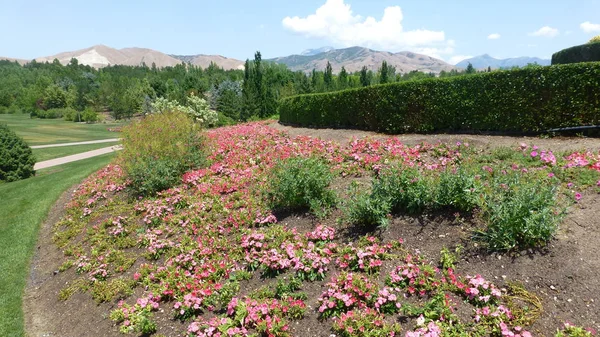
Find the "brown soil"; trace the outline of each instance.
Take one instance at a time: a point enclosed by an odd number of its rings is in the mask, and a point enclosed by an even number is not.
[[[460,274],[479,274],[502,287],[513,281],[522,283],[526,289],[539,297],[543,306],[543,314],[529,330],[536,336],[551,336],[566,321],[600,330],[600,279],[596,276],[600,268],[600,251],[596,248],[600,242],[600,219],[595,216],[600,213],[600,195],[589,192],[570,210],[555,240],[541,252],[526,251],[510,256],[478,252],[469,239],[472,222],[458,222],[452,214],[429,214],[418,217],[399,216],[394,218],[388,230],[376,234],[385,240],[404,239],[409,249],[419,249],[422,254],[434,261],[439,260],[439,252],[444,247],[451,248],[459,244],[466,247],[457,265]],[[107,315],[116,305],[116,301],[97,305],[89,294],[76,293],[67,301],[58,301],[58,292],[73,280],[71,274],[58,272],[64,254],[52,243],[52,226],[59,220],[70,197],[70,190],[62,195],[43,224],[31,268],[31,274],[24,298],[25,323],[28,336],[120,336],[116,327]],[[468,135],[403,135],[399,138],[408,145],[424,142],[467,142],[481,147],[516,146],[523,142],[556,151],[588,149],[597,151],[600,147],[599,139],[579,138],[563,138],[543,139],[530,137],[478,136]],[[292,334],[298,336],[331,336],[331,321],[320,322],[316,313],[317,301],[325,285],[337,271],[333,263],[324,282],[305,282],[302,289],[308,296],[306,318],[289,324]],[[352,241],[356,236],[356,228],[341,228],[336,220],[340,214],[337,210],[326,219],[319,221],[314,217],[306,214],[291,215],[279,221],[302,232],[312,230],[318,222],[337,227],[340,241]],[[344,143],[355,137],[388,137],[373,133],[353,130],[301,129],[272,124],[274,128],[288,132],[292,135],[308,135]],[[169,320],[169,312],[161,312],[156,315],[160,329],[158,333],[168,336],[182,335],[186,325]],[[246,294],[262,286],[275,284],[276,280],[262,279],[256,274],[251,280],[242,282],[241,293]],[[387,261],[383,267],[379,283],[394,266],[394,261]],[[334,189],[344,190],[347,180],[336,182]],[[398,322],[409,328],[414,324],[400,317]]]

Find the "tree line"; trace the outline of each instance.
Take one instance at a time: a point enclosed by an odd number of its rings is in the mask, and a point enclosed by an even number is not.
[[[417,71],[401,74],[396,72],[396,68],[384,61],[376,72],[365,68],[351,74],[344,67],[335,75],[329,62],[324,70],[313,69],[310,73],[292,71],[284,65],[262,60],[261,52],[256,52],[253,60],[246,60],[243,70],[225,70],[212,62],[206,69],[190,64],[181,64],[170,67],[158,68],[155,64],[134,66],[113,65],[98,69],[78,63],[77,59],[72,59],[66,66],[57,61],[43,63],[32,61],[24,65],[9,61],[0,61],[0,113],[29,113],[35,115],[51,109],[62,109],[107,111],[116,119],[129,118],[135,114],[151,112],[153,102],[159,97],[185,105],[191,95],[207,98],[211,108],[219,112],[219,119],[223,122],[245,121],[253,117],[264,118],[275,114],[279,99],[300,94],[318,93],[433,77],[434,73],[425,73]],[[441,76],[452,76],[466,73],[454,70]]]

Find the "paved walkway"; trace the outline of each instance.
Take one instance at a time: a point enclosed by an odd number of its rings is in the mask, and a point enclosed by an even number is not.
[[[106,139],[90,141],[76,142],[71,143],[49,144],[47,145],[29,146],[33,149],[38,149],[56,147],[60,147],[78,145],[97,144],[101,143],[114,142],[121,140],[117,138],[113,138],[111,139]]]
[[[122,149],[122,145],[116,145],[114,146],[108,147],[94,150],[72,155],[64,157],[58,158],[36,163],[33,170],[38,170],[67,163],[85,159],[117,151]]]

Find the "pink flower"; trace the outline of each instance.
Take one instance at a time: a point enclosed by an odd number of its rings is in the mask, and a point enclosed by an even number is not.
[[[531,157],[537,157],[538,153],[537,151],[533,151],[530,153]]]
[[[575,199],[576,201],[580,201],[582,197],[582,195],[578,192],[576,193],[575,194]]]

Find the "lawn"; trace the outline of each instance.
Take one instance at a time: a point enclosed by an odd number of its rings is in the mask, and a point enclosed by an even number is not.
[[[32,150],[37,162],[39,162],[71,155],[75,154],[112,146],[119,144],[118,142],[109,142],[107,143],[91,144],[59,147],[36,149]]]
[[[30,145],[37,145],[86,141],[114,138],[119,138],[119,133],[108,131],[108,129],[122,126],[123,122],[114,123],[83,124],[65,121],[61,119],[30,119],[27,114],[17,114],[11,115],[5,114],[0,116],[0,123],[5,123],[20,136]]]
[[[110,154],[38,171],[36,177],[11,183],[0,184],[0,215],[0,271],[0,326],[0,336],[24,336],[24,325],[22,307],[22,296],[29,271],[29,263],[37,238],[40,225],[46,216],[50,208],[64,191],[103,166],[109,163],[114,154]],[[60,123],[52,123],[55,127]],[[4,121],[6,116],[0,116]]]

